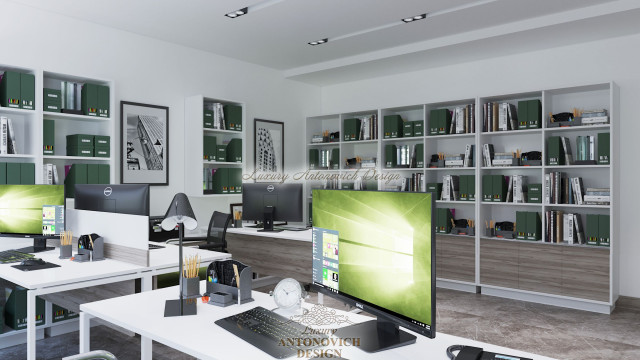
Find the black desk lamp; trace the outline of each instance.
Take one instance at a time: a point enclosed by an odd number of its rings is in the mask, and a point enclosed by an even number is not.
[[[182,277],[183,262],[182,247],[185,227],[190,230],[197,228],[197,221],[194,214],[187,196],[183,193],[177,193],[174,197],[169,208],[166,213],[161,225],[166,232],[175,229],[177,224],[179,228],[179,276],[180,296],[179,300],[166,300],[164,316],[167,317],[189,315],[195,315],[197,312],[195,301],[189,302],[185,302],[182,289],[183,275]]]

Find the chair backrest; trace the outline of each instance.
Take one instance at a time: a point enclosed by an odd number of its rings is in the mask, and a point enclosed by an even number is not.
[[[213,244],[220,245],[226,250],[226,241],[225,239],[228,226],[231,221],[231,214],[214,211],[210,220],[207,235],[207,244]]]

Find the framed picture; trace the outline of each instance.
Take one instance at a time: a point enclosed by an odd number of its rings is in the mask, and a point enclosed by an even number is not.
[[[254,151],[255,171],[263,173],[284,173],[284,123],[277,121],[254,119]]]
[[[169,119],[169,107],[122,101],[120,105],[121,117],[121,184],[130,184],[168,185],[169,173],[168,125]]]
[[[230,213],[232,216],[232,220],[236,220],[238,218],[242,219],[242,203],[233,203],[231,204],[230,205]]]

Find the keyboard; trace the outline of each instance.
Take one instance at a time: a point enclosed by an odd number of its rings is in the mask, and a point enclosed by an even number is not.
[[[268,310],[262,307],[257,307],[241,313],[215,321],[215,323],[230,332],[275,358],[282,359],[299,354],[297,350],[308,350],[318,346],[304,346],[303,342],[309,342],[305,339],[311,339],[311,344],[321,343],[313,339],[323,339],[328,337],[324,334],[303,334],[306,327],[285,317]],[[300,344],[296,343],[298,339],[301,339]],[[282,346],[283,341],[286,346]],[[292,342],[288,341],[291,338]]]
[[[305,231],[311,228],[306,227],[294,226],[288,225],[284,225],[280,226],[275,226],[273,227],[279,230],[294,231]]]
[[[30,254],[23,253],[15,250],[8,250],[4,251],[0,251],[0,263],[3,264],[13,263],[17,262],[21,262],[22,260],[29,259],[34,257],[34,255]]]
[[[149,244],[149,248],[147,249],[151,250],[156,249],[161,249],[166,247],[164,246],[152,244]]]

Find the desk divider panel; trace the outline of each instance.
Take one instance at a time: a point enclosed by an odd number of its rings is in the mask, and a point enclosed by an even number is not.
[[[104,239],[105,253],[105,257],[142,266],[149,266],[148,242],[149,236],[149,217],[145,216],[103,212],[72,209],[67,209],[66,216],[66,229],[73,232],[74,240],[80,236],[86,234],[96,233]]]

